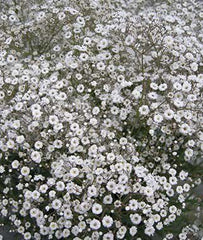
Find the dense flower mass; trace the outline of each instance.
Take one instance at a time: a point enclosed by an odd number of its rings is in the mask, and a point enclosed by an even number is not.
[[[197,226],[183,228],[182,232],[174,233],[169,228],[183,213],[187,206],[192,189],[201,183],[201,174],[192,174],[189,169],[197,164],[203,152],[203,4],[189,0],[152,1],[134,0],[118,0],[114,1],[92,0],[73,1],[65,0],[13,0],[0,3],[0,107],[1,114],[0,127],[0,180],[0,212],[1,220],[9,222],[25,240],[34,239],[52,239],[97,240],[130,239],[143,240],[152,239],[156,233],[163,232],[162,239],[177,239],[184,240],[199,236]]]

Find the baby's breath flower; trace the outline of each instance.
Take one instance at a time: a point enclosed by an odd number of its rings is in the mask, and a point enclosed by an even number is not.
[[[28,176],[30,172],[30,171],[29,167],[28,167],[25,166],[21,168],[21,174],[24,176]]]
[[[103,217],[102,222],[103,226],[107,228],[110,228],[111,227],[113,223],[113,219],[109,216],[107,216],[107,215]]]
[[[0,20],[3,27],[0,36],[0,99],[1,105],[0,136],[1,164],[0,168],[2,189],[0,196],[1,213],[25,239],[96,239],[109,240],[131,238],[139,240],[153,237],[156,233],[166,239],[178,238],[187,239],[195,231],[184,229],[183,233],[165,234],[167,227],[186,211],[188,203],[196,198],[189,191],[201,182],[193,171],[201,160],[203,147],[202,116],[202,97],[203,77],[201,64],[203,55],[201,27],[202,17],[201,9],[202,3],[188,1],[170,1],[160,2],[143,0],[135,1],[87,1],[62,1],[42,0],[34,1],[3,1],[0,5]],[[199,165],[197,171],[202,172]]]

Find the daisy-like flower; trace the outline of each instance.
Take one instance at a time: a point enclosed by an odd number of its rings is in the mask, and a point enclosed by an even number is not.
[[[139,112],[140,114],[145,116],[146,115],[150,112],[149,107],[146,105],[144,105],[139,108]]]
[[[103,217],[102,222],[103,226],[107,228],[110,228],[113,224],[113,220],[109,215],[108,217],[107,215]]]
[[[142,219],[140,215],[136,213],[134,214],[130,214],[130,219],[134,225],[135,224],[138,225],[141,221]]]
[[[102,206],[100,204],[96,203],[94,203],[92,207],[92,212],[97,215],[102,213]]]
[[[155,231],[155,229],[151,226],[147,227],[145,229],[145,234],[149,236],[153,236]]]
[[[95,219],[91,220],[90,224],[90,228],[94,230],[98,230],[101,226],[101,224],[99,220]]]
[[[41,162],[41,157],[40,152],[37,151],[33,151],[31,154],[31,158],[34,162],[39,163]]]
[[[20,164],[18,160],[14,160],[11,165],[13,167],[11,168],[17,169],[18,168]],[[24,168],[23,172],[26,171]]]
[[[55,199],[52,203],[53,210],[54,209],[56,209],[57,210],[58,208],[59,210],[62,204],[60,200],[59,199]]]
[[[190,133],[191,131],[191,129],[189,125],[185,123],[181,125],[180,128],[180,132],[184,134],[185,135]]]
[[[70,176],[74,178],[78,176],[79,175],[79,171],[78,168],[72,168],[70,171]]]
[[[25,166],[21,168],[21,172],[22,176],[28,176],[30,172],[30,168]]]

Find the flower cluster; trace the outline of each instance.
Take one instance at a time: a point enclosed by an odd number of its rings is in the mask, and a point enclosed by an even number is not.
[[[0,18],[0,105],[1,116],[0,125],[0,180],[0,213],[3,220],[7,219],[24,239],[73,239],[78,240],[149,239],[156,233],[165,229],[180,216],[186,207],[190,190],[201,182],[200,176],[194,176],[185,167],[194,164],[202,157],[203,147],[203,75],[202,67],[203,47],[203,19],[202,4],[191,1],[162,1],[151,4],[147,1],[95,1],[91,0],[73,1],[41,0],[37,1],[13,0],[0,4],[1,13]],[[179,239],[187,239],[187,231],[179,234]],[[165,239],[172,239],[174,234],[166,231]]]

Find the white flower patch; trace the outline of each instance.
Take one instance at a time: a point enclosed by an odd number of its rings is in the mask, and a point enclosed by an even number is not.
[[[149,239],[159,236],[164,239],[176,239],[201,238],[197,218],[189,227],[177,230],[188,220],[176,224],[179,218],[186,217],[189,206],[196,219],[201,209],[200,201],[192,192],[193,188],[200,184],[201,162],[203,148],[202,117],[203,110],[202,91],[203,85],[202,62],[203,57],[201,28],[202,16],[202,3],[189,1],[170,1],[160,2],[144,0],[132,1],[82,1],[62,1],[42,0],[34,1],[1,1],[0,6],[1,31],[0,36],[0,109],[1,113],[0,126],[0,174],[2,187],[0,192],[1,214],[14,230],[20,234],[22,239],[101,239],[105,240],[122,239]]]

